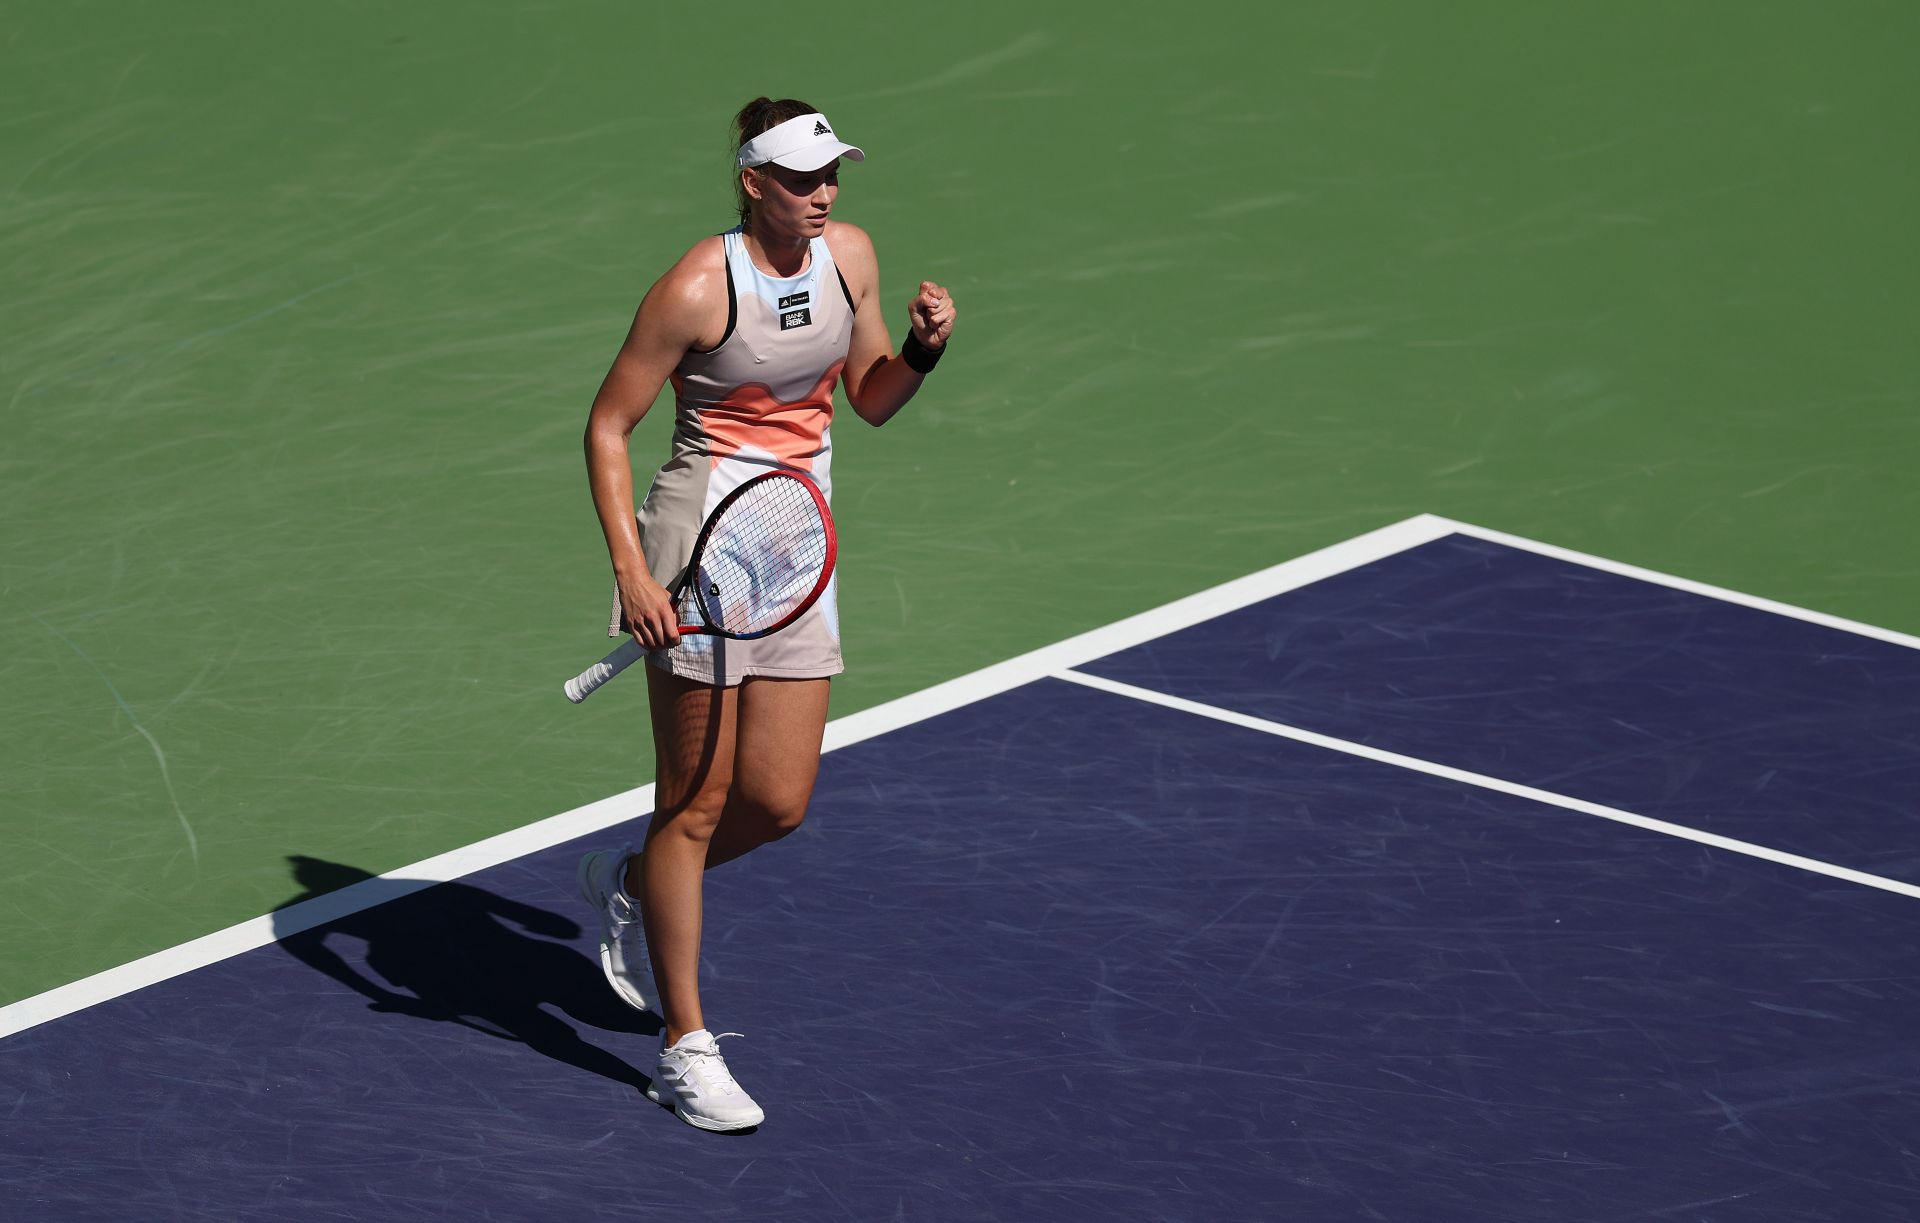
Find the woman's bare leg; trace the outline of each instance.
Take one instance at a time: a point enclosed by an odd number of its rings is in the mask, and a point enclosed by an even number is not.
[[[733,779],[718,825],[711,836],[705,864],[710,869],[797,830],[805,815],[818,769],[829,694],[828,679],[789,680],[755,676],[740,685],[737,705]]]
[[[733,690],[703,684],[647,668],[657,762],[655,810],[642,854],[631,864],[625,886],[640,902],[668,1044],[705,1026],[698,988],[703,872],[795,830],[804,817],[816,775],[827,710],[829,681],[752,678]]]
[[[665,1025],[665,1043],[671,1045],[688,1033],[705,1027],[698,991],[698,969],[702,924],[702,877],[715,828],[719,825],[734,774],[738,690],[697,683],[648,666],[647,673],[657,765],[654,813],[638,863],[642,879],[628,881],[628,891],[640,900],[648,950]]]

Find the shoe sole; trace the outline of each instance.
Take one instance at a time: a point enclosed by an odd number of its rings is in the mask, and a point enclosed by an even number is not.
[[[698,1117],[682,1109],[674,1095],[663,1100],[657,1087],[649,1086],[645,1093],[650,1100],[672,1111],[680,1120],[693,1127],[708,1132],[732,1132],[756,1128],[765,1122],[764,1111],[752,1121],[733,1123],[723,1123]]]
[[[657,1014],[647,998],[641,993],[621,974],[617,972],[613,963],[612,949],[603,935],[599,941],[599,957],[604,976],[618,997],[629,1006],[644,1013]],[[588,906],[603,916],[606,902],[604,897],[597,896],[591,881],[592,870],[597,861],[606,855],[606,851],[590,851],[581,858],[577,874],[578,890]]]

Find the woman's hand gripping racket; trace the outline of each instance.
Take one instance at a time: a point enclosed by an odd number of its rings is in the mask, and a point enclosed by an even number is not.
[[[835,565],[837,546],[832,520],[824,496],[809,478],[789,471],[773,471],[749,479],[724,497],[704,523],[694,545],[685,575],[674,593],[677,607],[692,607],[700,623],[678,625],[680,634],[704,633],[737,640],[757,639],[782,630],[800,618],[825,591]],[[567,697],[576,704],[647,653],[637,640],[629,636],[620,646],[563,686]]]

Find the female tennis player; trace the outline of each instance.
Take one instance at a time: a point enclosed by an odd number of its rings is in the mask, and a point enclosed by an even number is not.
[[[592,406],[584,440],[591,488],[617,580],[610,636],[629,631],[650,652],[646,671],[657,765],[656,806],[642,849],[589,853],[580,864],[580,890],[603,917],[602,961],[611,985],[633,1006],[659,1010],[665,1026],[651,1097],[702,1130],[737,1130],[760,1124],[764,1112],[731,1076],[703,1014],[698,987],[703,872],[792,832],[802,822],[815,780],[832,676],[843,670],[834,586],[793,625],[758,641],[680,635],[674,597],[701,522],[731,488],[769,469],[799,470],[830,494],[830,425],[836,382],[858,416],[877,427],[912,398],[945,349],[956,311],[947,289],[924,281],[908,306],[909,335],[897,355],[881,313],[876,255],[866,232],[832,218],[842,161],[864,161],[864,151],[840,140],[827,118],[805,102],[760,97],[736,116],[738,227],[699,242],[650,288]],[[669,377],[677,395],[672,450],[635,515],[627,439]]]

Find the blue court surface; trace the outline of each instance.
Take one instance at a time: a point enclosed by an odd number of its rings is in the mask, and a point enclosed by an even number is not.
[[[747,1136],[694,1132],[641,1095],[657,1045],[655,1020],[619,1006],[601,980],[572,880],[580,851],[641,835],[632,823],[422,889],[321,860],[292,861],[289,894],[364,880],[354,895],[395,899],[65,1015],[0,1040],[0,1213],[11,1219],[216,1219],[1321,1220],[1888,1220],[1920,1217],[1916,794],[1920,794],[1920,651],[1909,644],[1471,534],[1439,529],[1288,589],[839,746],[826,756],[810,822],[790,840],[709,876],[706,1005],[735,1071],[770,1116]]]

